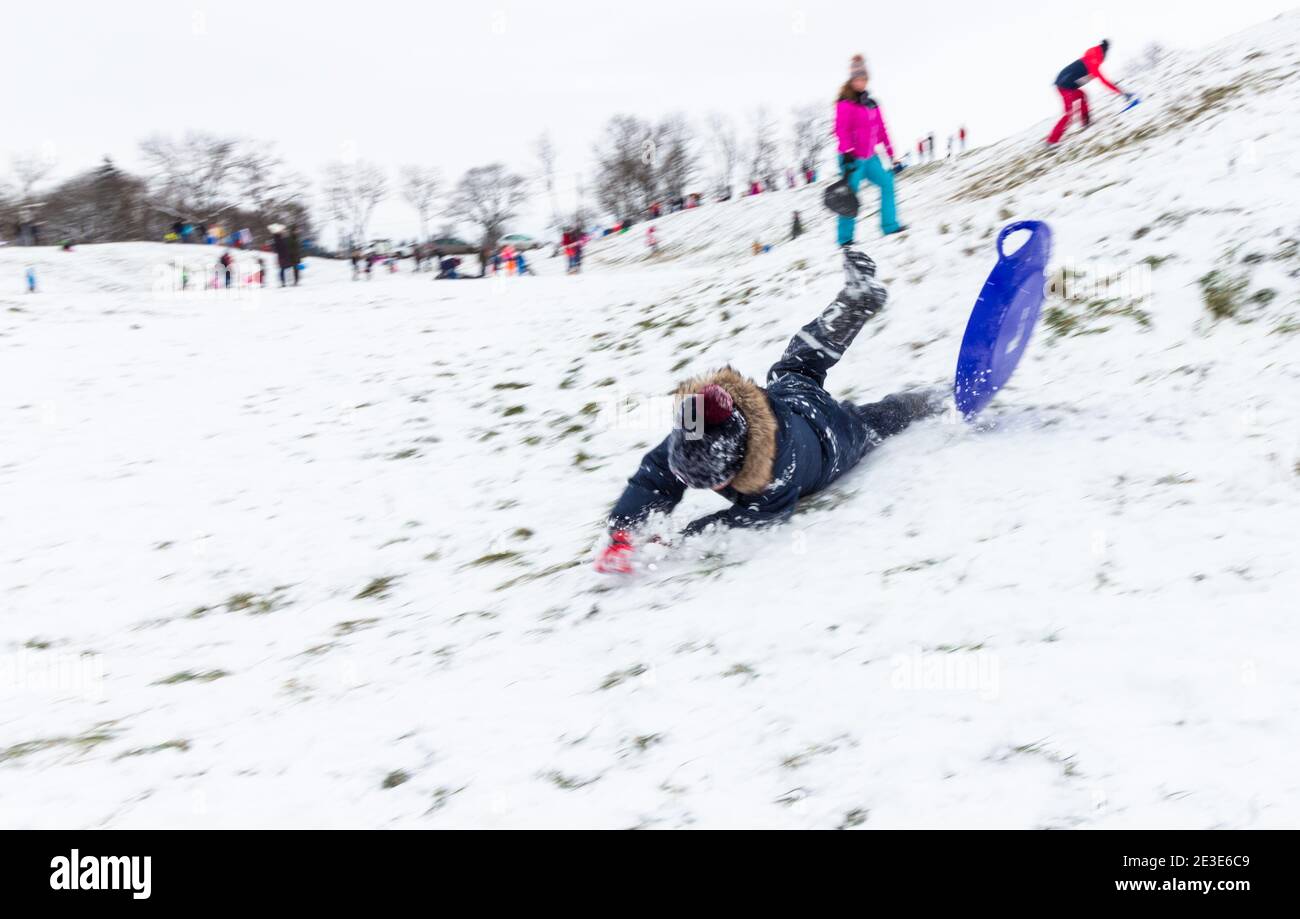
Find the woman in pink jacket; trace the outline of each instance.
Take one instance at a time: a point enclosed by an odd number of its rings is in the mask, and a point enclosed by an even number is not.
[[[841,90],[836,104],[835,131],[837,137],[841,171],[855,193],[864,177],[881,189],[880,217],[882,233],[887,235],[901,232],[907,228],[897,222],[892,163],[885,163],[876,152],[881,144],[892,162],[894,151],[879,105],[867,92],[868,74],[862,54],[852,57],[850,77]],[[838,241],[841,246],[854,244],[855,218],[841,216],[838,222]]]

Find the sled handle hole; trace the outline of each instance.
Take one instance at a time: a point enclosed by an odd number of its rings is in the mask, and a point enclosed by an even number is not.
[[[999,257],[1006,258],[1023,249],[1034,236],[1035,228],[1031,222],[1017,222],[1004,227],[997,238],[997,248]],[[1008,253],[1006,246],[1008,238],[1015,236],[1011,243],[1011,248]]]

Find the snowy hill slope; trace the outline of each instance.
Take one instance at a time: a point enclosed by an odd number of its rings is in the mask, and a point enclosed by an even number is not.
[[[144,243],[36,253],[44,292],[0,294],[0,622],[0,825],[727,826],[1284,826],[1300,822],[1293,615],[1300,516],[1299,162],[1300,16],[1292,14],[1170,64],[1142,87],[1147,101],[1129,114],[1103,103],[1093,129],[1050,157],[1036,147],[1046,128],[905,177],[899,187],[906,238],[858,234],[891,284],[891,301],[829,378],[836,395],[869,399],[909,384],[949,379],[968,310],[993,261],[992,237],[1011,217],[1051,221],[1068,298],[1054,298],[1013,384],[992,406],[984,429],[941,418],[899,436],[778,531],[710,535],[649,558],[654,565],[629,582],[598,577],[589,564],[605,511],[665,424],[617,414],[625,400],[667,395],[676,379],[727,362],[760,377],[794,330],[834,296],[840,275],[818,189],[781,192],[657,220],[663,255],[647,260],[640,230],[593,246],[586,275],[566,278],[542,258],[540,278],[439,283],[405,274],[352,283],[345,265],[312,262],[302,288],[230,298],[153,290],[175,250]],[[0,274],[18,291],[30,250],[0,250]],[[797,208],[810,233],[794,243],[777,242]],[[719,498],[693,495],[675,521],[719,506]],[[753,238],[778,244],[767,256],[748,253]]]

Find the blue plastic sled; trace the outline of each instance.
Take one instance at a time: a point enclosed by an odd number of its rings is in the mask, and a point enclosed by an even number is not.
[[[1133,108],[1141,103],[1141,99],[1135,96],[1121,111],[1121,113],[1126,112]]]
[[[1046,269],[1052,251],[1052,234],[1048,225],[1039,221],[1020,221],[1005,226],[997,238],[998,262],[987,280],[971,313],[959,354],[954,388],[956,406],[969,421],[986,406],[1011,377],[1030,339],[1045,296]],[[1030,231],[1030,238],[1010,256],[1002,250],[1005,238],[1018,231]]]

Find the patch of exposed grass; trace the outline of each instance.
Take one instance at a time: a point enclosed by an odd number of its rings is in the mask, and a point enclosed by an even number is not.
[[[1008,193],[1019,187],[1036,182],[1049,172],[1083,160],[1104,156],[1145,143],[1164,134],[1182,130],[1199,119],[1223,110],[1226,102],[1243,92],[1267,89],[1287,78],[1279,73],[1255,73],[1231,84],[1206,89],[1198,96],[1166,106],[1158,120],[1139,123],[1133,128],[1090,138],[1073,136],[1054,150],[1037,149],[1001,159],[989,167],[971,176],[970,180],[953,194],[954,200],[980,200]]]
[[[145,755],[171,750],[182,752],[188,752],[190,748],[190,741],[186,739],[174,739],[147,747],[131,749],[118,755],[114,759],[120,759]]]
[[[379,622],[378,618],[370,617],[353,620],[347,620],[336,624],[334,628],[335,634],[340,637],[358,632]]]
[[[399,578],[396,576],[383,576],[374,578],[355,595],[353,599],[382,599],[387,597],[390,589]]]
[[[962,642],[954,644],[939,644],[928,650],[935,652],[950,654],[962,652],[977,652],[982,650],[986,647],[982,642]]]
[[[836,828],[842,830],[855,828],[866,823],[869,816],[869,810],[860,808],[854,808],[846,813],[842,821]]]
[[[173,685],[191,682],[197,682],[208,683],[229,676],[229,672],[219,669],[214,669],[205,671],[197,672],[185,670],[154,682],[152,685]]]
[[[497,586],[494,590],[499,591],[506,590],[524,583],[528,583],[532,581],[550,577],[563,571],[579,566],[582,562],[577,560],[555,564],[541,570],[527,573],[511,579]]]
[[[1053,340],[1063,337],[1102,333],[1109,330],[1111,326],[1099,324],[1116,317],[1131,319],[1143,329],[1149,329],[1152,323],[1150,314],[1136,305],[1140,301],[1115,297],[1101,297],[1083,301],[1060,299],[1050,305],[1043,313],[1043,321]]]
[[[505,562],[517,562],[522,558],[521,553],[511,550],[503,551],[486,554],[462,566],[464,568],[480,567]]]
[[[646,673],[648,669],[645,665],[638,663],[624,670],[611,673],[600,683],[599,690],[609,690]]]
[[[543,777],[563,790],[576,790],[592,784],[599,780],[599,776],[588,779],[584,779],[572,776],[565,775],[557,770],[546,773]]]
[[[102,725],[78,735],[43,738],[14,744],[0,750],[0,763],[8,762],[48,750],[66,747],[80,753],[86,752],[105,742],[112,740],[119,733]]]
[[[786,757],[781,764],[784,768],[793,770],[798,769],[805,765],[815,757],[835,752],[837,747],[830,744],[812,744],[799,753]]]
[[[254,615],[267,614],[290,604],[284,597],[289,585],[275,586],[269,593],[263,594],[244,592],[233,594],[222,604],[226,611],[234,613],[242,612]],[[188,614],[189,618],[201,618],[215,609],[201,605]]]
[[[1000,754],[990,757],[996,762],[1005,762],[1017,756],[1034,756],[1041,757],[1060,767],[1065,777],[1076,777],[1081,774],[1077,767],[1077,761],[1074,755],[1064,755],[1047,747],[1044,741],[1038,741],[1033,743],[1009,747]]]
[[[464,790],[466,786],[462,786],[458,788],[451,788],[443,786],[436,789],[433,794],[433,800],[430,806],[424,815],[428,816],[442,810],[448,803],[452,797]]]
[[[884,571],[882,575],[885,579],[898,574],[915,572],[924,570],[941,564],[941,560],[930,558],[889,568]]]
[[[1203,301],[1207,310],[1216,320],[1237,317],[1241,309],[1245,292],[1248,286],[1248,280],[1244,277],[1230,274],[1217,268],[1198,279]]]
[[[1295,316],[1289,316],[1279,321],[1271,331],[1275,334],[1294,334],[1300,331],[1300,319]]]

